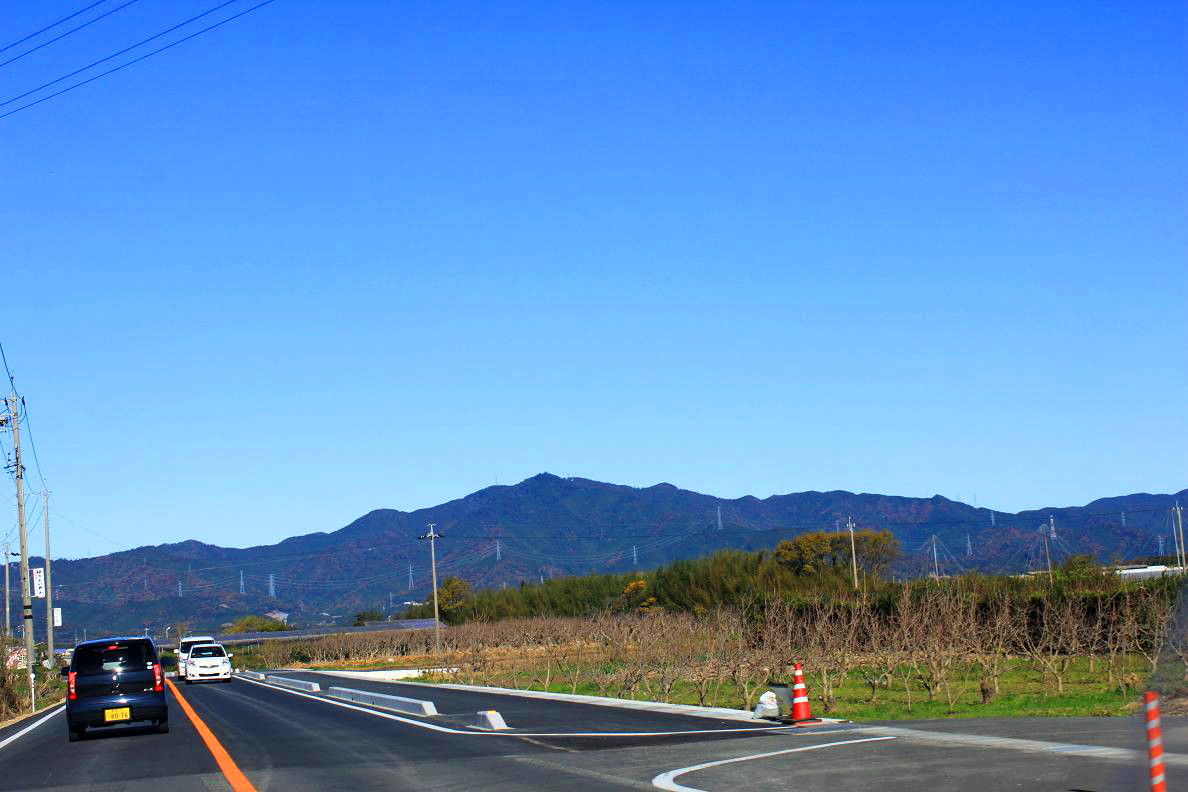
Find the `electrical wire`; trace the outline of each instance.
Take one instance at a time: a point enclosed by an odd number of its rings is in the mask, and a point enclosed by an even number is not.
[[[154,56],[224,25],[271,3],[276,0],[263,0],[261,2],[209,26],[127,62],[21,106],[0,115],[2,119],[45,102]],[[137,47],[231,3],[237,0],[229,0],[225,3],[130,47],[36,88],[0,103],[0,106],[4,106],[95,66]]]
[[[0,63],[0,67],[4,67],[25,57],[30,54],[54,43],[115,13],[139,1],[137,0],[128,0],[124,4],[116,7],[74,28],[44,42],[9,59]]]
[[[95,7],[102,4],[106,0],[99,0],[91,4],[36,31],[10,44],[0,48],[0,52],[3,52],[27,41]]]
[[[22,94],[13,97],[0,103],[0,108],[63,81],[128,52],[178,29],[199,19],[232,4],[238,0],[225,0],[225,1],[201,13],[171,27],[161,31],[132,45],[41,85]]]

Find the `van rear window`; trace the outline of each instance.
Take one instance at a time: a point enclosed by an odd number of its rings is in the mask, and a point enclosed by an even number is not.
[[[106,644],[92,644],[78,647],[73,656],[74,670],[81,674],[91,674],[135,670],[143,670],[151,667],[155,659],[150,645],[144,641],[114,641]]]

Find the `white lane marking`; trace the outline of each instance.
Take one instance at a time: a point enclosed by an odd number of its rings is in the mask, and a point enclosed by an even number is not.
[[[796,732],[797,728],[788,726],[668,731],[638,732],[599,732],[551,733],[487,732],[455,729],[412,719],[306,693],[245,678],[239,680],[277,691],[294,695],[423,728],[441,733],[476,736],[557,738],[572,737],[649,737],[736,733],[783,733]]]
[[[0,749],[1,749],[34,729],[51,718],[64,710],[65,705],[61,704],[52,712],[50,712],[24,728],[0,742]]]
[[[733,763],[798,752],[802,752],[843,745],[895,739],[894,737],[874,737],[819,744],[727,759],[714,761],[669,771],[656,776],[652,780],[653,786],[671,792],[705,792],[700,789],[679,784],[675,780],[678,776],[712,767]]]
[[[859,731],[877,734],[885,734],[923,742],[964,745],[988,749],[1002,749],[1044,754],[1072,754],[1085,757],[1116,761],[1142,761],[1146,756],[1146,751],[1105,746],[1051,742],[1020,738],[920,730],[912,728],[881,726],[862,726]],[[1188,754],[1176,753],[1164,753],[1164,760],[1174,766],[1188,766]]]

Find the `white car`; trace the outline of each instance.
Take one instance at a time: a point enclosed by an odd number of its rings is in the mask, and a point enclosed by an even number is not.
[[[184,679],[186,675],[186,668],[188,656],[191,648],[196,645],[217,643],[212,636],[186,636],[180,640],[177,652],[177,673],[178,677]]]
[[[221,644],[215,643],[193,645],[190,649],[186,663],[185,683],[189,684],[202,681],[223,681],[228,683],[231,679],[232,671],[231,659],[233,655],[229,654]]]

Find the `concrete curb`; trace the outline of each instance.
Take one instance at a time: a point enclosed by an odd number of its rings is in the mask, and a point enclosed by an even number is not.
[[[751,712],[743,710],[650,702],[606,697],[558,693],[447,683],[436,684],[410,681],[404,677],[392,678],[387,675],[395,672],[375,671],[328,671],[322,670],[315,673],[358,679],[366,679],[382,682],[398,682],[402,684],[518,696],[529,698],[564,701],[672,714],[689,715],[724,720],[744,721],[752,723],[756,721]],[[829,719],[821,719],[826,723],[836,722]]]
[[[321,688],[320,683],[277,676],[268,674],[265,680],[268,683],[297,690],[309,692],[321,692]]]
[[[267,674],[260,672],[243,670],[237,673],[245,677],[259,681],[265,681]]]
[[[506,723],[500,713],[494,710],[478,711],[469,721],[467,725],[473,728],[489,731],[505,730],[510,728]]]
[[[425,717],[431,717],[439,715],[433,702],[429,701],[389,695],[341,687],[330,687],[326,692],[329,697],[367,705],[372,707]]]

